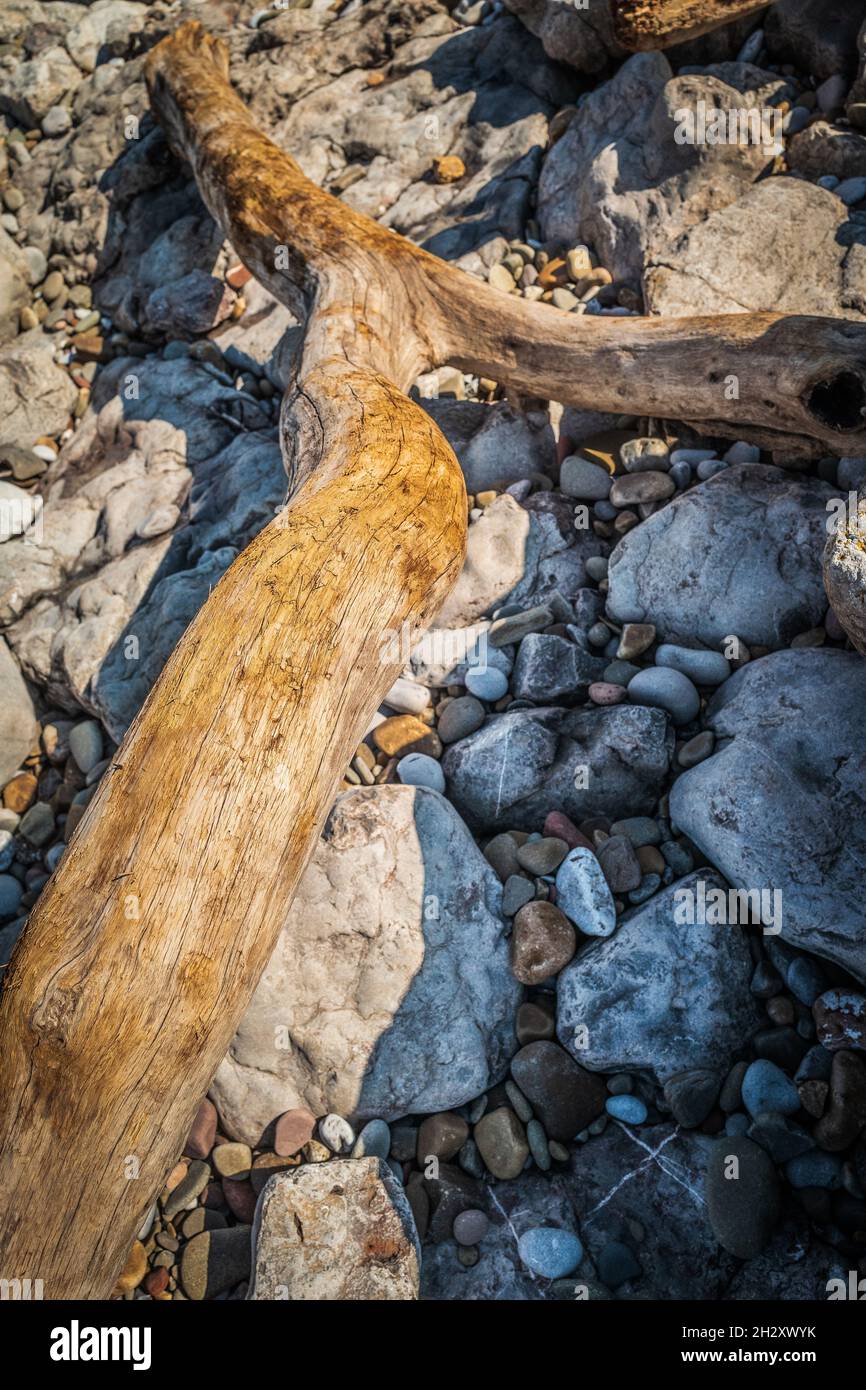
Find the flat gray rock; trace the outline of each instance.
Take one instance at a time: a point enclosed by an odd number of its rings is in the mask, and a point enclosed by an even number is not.
[[[511,973],[499,882],[454,810],[438,792],[389,784],[340,796],[293,901],[276,948],[210,1090],[228,1134],[255,1145],[270,1122],[288,1109],[306,1107],[317,1115],[334,1112],[359,1121],[450,1109],[471,1099],[500,1079],[516,1046],[513,1017],[524,992]]]
[[[642,706],[622,705],[608,708],[572,710],[544,709],[493,716],[480,730],[447,749],[442,762],[449,797],[475,829],[519,828],[538,831],[550,810],[562,810],[576,822],[598,813],[611,819],[630,814],[650,813],[659,798],[669,766],[673,747],[673,733],[664,712]]]
[[[4,639],[0,637],[0,787],[4,786],[18,769],[32,747],[38,732],[33,702],[16,663]]]
[[[866,981],[866,908],[863,896],[863,866],[866,859],[866,668],[862,656],[833,649],[802,649],[779,652],[748,664],[721,686],[706,711],[706,724],[716,735],[716,753],[678,778],[671,793],[671,818],[736,888],[780,890],[782,903],[781,938],[795,946],[832,960]]]
[[[585,946],[558,978],[557,1035],[581,1066],[598,1071],[642,1071],[662,1082],[681,1071],[710,1066],[724,1070],[759,1025],[762,1014],[749,989],[753,966],[745,934],[740,926],[677,921],[678,893],[696,892],[699,879],[709,888],[728,888],[714,870],[700,870],[674,884],[625,917],[615,934]]]
[[[771,311],[795,314],[835,315],[862,320],[866,315],[866,240],[860,227],[848,221],[848,209],[834,193],[799,179],[774,176],[749,189],[736,202],[715,211],[649,260],[643,280],[649,311],[665,316]],[[785,256],[766,256],[767,245],[785,244]],[[791,237],[791,227],[809,226],[809,238]]]
[[[626,535],[610,556],[607,611],[616,622],[653,622],[661,640],[689,639],[717,649],[726,637],[734,634],[747,643],[775,648],[788,645],[794,636],[822,622],[828,604],[821,577],[822,556],[827,537],[828,504],[835,489],[811,477],[801,477],[768,465],[748,464],[731,466],[672,501]]]

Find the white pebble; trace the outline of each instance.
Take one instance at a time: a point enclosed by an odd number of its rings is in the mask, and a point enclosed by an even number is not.
[[[340,1116],[332,1112],[320,1120],[318,1125],[319,1137],[324,1144],[335,1154],[347,1152],[351,1149],[355,1142],[355,1135],[350,1123]]]

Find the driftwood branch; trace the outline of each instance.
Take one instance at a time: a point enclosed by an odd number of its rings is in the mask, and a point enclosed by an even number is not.
[[[252,272],[308,321],[303,356],[282,408],[281,436],[290,482],[290,503],[231,567],[184,635],[107,773],[13,955],[0,1016],[0,1052],[9,1081],[0,1112],[0,1274],[43,1279],[46,1298],[106,1296],[144,1214],[180,1150],[192,1117],[249,1001],[346,764],[398,669],[379,661],[384,630],[421,629],[432,619],[459,571],[464,551],[467,500],[459,465],[435,425],[404,393],[421,369],[447,360],[539,395],[596,408],[700,419],[744,436],[748,429],[862,453],[866,326],[756,314],[712,320],[585,320],[512,299],[457,271],[322,193],[255,125],[229,85],[226,51],[192,22],[154,49],[147,63],[152,105],[174,148],[189,160],[208,206]],[[740,400],[727,400],[724,378],[739,375]]]
[[[696,38],[736,19],[744,17],[767,7],[768,0],[612,0],[614,32],[617,40],[627,51],[662,49]]]

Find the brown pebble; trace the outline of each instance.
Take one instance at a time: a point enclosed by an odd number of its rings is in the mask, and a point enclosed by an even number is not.
[[[36,798],[38,785],[36,776],[29,772],[22,772],[12,777],[3,790],[3,806],[19,814],[23,814],[32,805]]]
[[[168,1268],[162,1267],[151,1270],[146,1276],[143,1283],[143,1287],[146,1292],[152,1296],[163,1292],[167,1289],[170,1277]]]
[[[442,754],[442,744],[437,734],[415,715],[403,714],[386,719],[374,729],[372,736],[376,747],[387,756],[403,757],[412,752],[422,753],[438,759]]]
[[[190,1158],[206,1159],[212,1148],[217,1130],[217,1110],[207,1097],[202,1100],[191,1128],[183,1152]]]
[[[283,1113],[276,1122],[274,1134],[274,1152],[281,1157],[290,1157],[298,1153],[303,1146],[313,1137],[317,1121],[309,1110],[298,1108]]]
[[[429,1158],[434,1157],[446,1162],[454,1157],[462,1147],[469,1135],[469,1127],[465,1120],[454,1112],[446,1111],[425,1117],[418,1129],[417,1144],[417,1161],[423,1167]]]
[[[114,1294],[124,1294],[130,1292],[136,1288],[147,1273],[147,1257],[144,1246],[140,1241],[136,1240],[133,1244],[122,1272],[115,1286]]]
[[[517,979],[525,985],[538,985],[559,973],[572,958],[576,949],[576,934],[574,928],[561,910],[549,902],[533,901],[521,907],[515,916],[511,944],[511,969]]]
[[[457,156],[447,155],[433,159],[433,173],[435,181],[440,184],[449,184],[457,181],[465,175],[466,169],[462,160]]]
[[[535,1041],[554,1038],[555,1032],[555,1014],[552,1008],[541,1002],[526,1001],[520,1005],[517,1012],[515,1030],[518,1041],[522,1046]]]

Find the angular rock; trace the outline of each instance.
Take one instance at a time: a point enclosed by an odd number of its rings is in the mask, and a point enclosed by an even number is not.
[[[582,241],[592,245],[615,280],[640,281],[646,258],[663,251],[690,227],[703,221],[710,212],[736,201],[765,169],[770,157],[762,146],[677,142],[678,113],[696,110],[700,102],[723,110],[761,108],[794,93],[784,80],[748,64],[725,63],[704,72],[675,75],[665,54],[656,52],[635,54],[584,99],[566,131],[547,154],[539,183],[538,214],[543,236],[573,245]]]
[[[403,1189],[383,1159],[372,1157],[306,1165],[275,1175],[263,1190],[257,1206],[253,1230],[254,1254],[249,1300],[332,1301],[413,1300],[417,1298],[421,1252],[414,1220]]]
[[[695,891],[700,878],[710,887],[727,887],[716,873],[703,870],[681,880],[626,916],[614,936],[588,944],[558,978],[557,1034],[561,1042],[582,1065],[594,1071],[640,1071],[652,1075],[662,1084],[677,1073],[701,1067],[726,1068],[761,1022],[761,1013],[748,988],[753,967],[745,935],[738,925],[713,926],[676,920],[683,900],[675,894]]]
[[[34,328],[0,348],[0,427],[4,441],[29,448],[38,437],[58,435],[66,426],[77,396],[77,389],[68,374],[53,362],[53,341],[39,328]]]
[[[29,752],[38,734],[38,729],[33,702],[16,663],[4,639],[0,636],[0,787],[5,786]]]
[[[866,919],[862,891],[862,865],[866,849],[866,798],[864,777],[866,738],[866,666],[859,655],[832,649],[796,649],[769,655],[745,666],[720,687],[706,711],[705,722],[716,734],[716,752],[677,779],[671,792],[670,817],[737,889],[779,891],[781,940],[842,965],[860,980],[866,979]]]
[[[270,1121],[287,1110],[304,1106],[317,1115],[330,1111],[361,1120],[457,1108],[500,1078],[515,1046],[513,1017],[523,992],[511,973],[500,885],[454,810],[436,793],[416,787],[384,786],[351,792],[339,798],[291,907],[280,940],[210,1091],[229,1135],[255,1144]],[[282,1032],[286,1046],[274,1046]]]
[[[787,645],[795,635],[819,624],[826,610],[826,597],[821,580],[821,566],[832,488],[816,479],[795,477],[783,470],[765,465],[734,465],[678,497],[624,537],[610,557],[607,611],[616,622],[653,622],[661,639],[689,639],[717,648],[727,636],[735,635],[745,642],[774,648]]]
[[[489,719],[483,728],[446,750],[442,763],[450,798],[472,826],[492,830],[502,827],[536,830],[551,810],[559,810],[578,822],[592,815],[614,816],[652,810],[659,796],[673,749],[673,734],[663,712],[638,705],[568,711],[548,710],[508,713]]]

